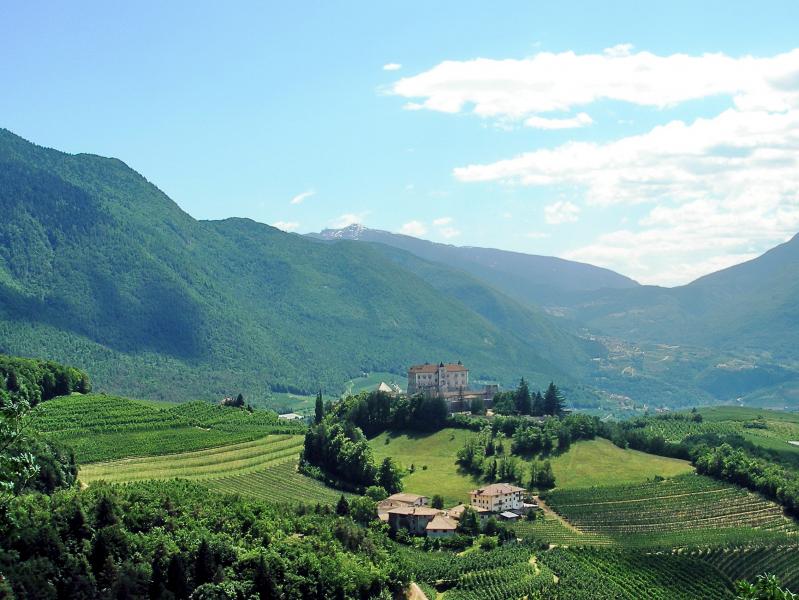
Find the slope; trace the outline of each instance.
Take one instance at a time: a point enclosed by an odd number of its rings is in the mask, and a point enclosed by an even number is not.
[[[92,370],[98,389],[140,396],[172,399],[209,398],[240,390],[251,399],[266,398],[271,390],[308,391],[322,387],[338,389],[343,382],[363,371],[401,372],[409,363],[424,359],[462,359],[486,377],[508,380],[532,372],[556,378],[576,368],[574,362],[553,365],[540,353],[537,339],[518,336],[506,321],[488,318],[457,298],[442,292],[365,244],[323,244],[244,219],[196,222],[157,188],[119,160],[89,155],[71,155],[33,145],[5,130],[0,130],[0,212],[7,216],[0,224],[0,351],[57,358]],[[572,347],[562,355],[580,357],[582,342],[559,331],[559,342]],[[518,318],[534,320],[541,316],[530,313]]]
[[[385,231],[368,229],[357,224],[341,229],[325,230],[317,234],[308,234],[318,239],[333,240],[347,239],[378,243],[404,250],[420,258],[452,267],[469,274],[525,304],[545,304],[558,301],[564,293],[605,288],[629,288],[638,286],[633,280],[607,269],[554,257],[533,255],[488,248],[464,247],[442,244]]]

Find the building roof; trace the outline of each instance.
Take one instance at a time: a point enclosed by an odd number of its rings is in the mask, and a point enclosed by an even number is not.
[[[525,489],[506,483],[496,483],[476,490],[472,490],[470,494],[485,496],[495,496],[508,494],[516,492],[524,492]]]
[[[393,393],[394,390],[387,384],[384,382],[380,382],[380,383],[377,387],[377,391],[380,392]]]
[[[506,511],[501,513],[500,512],[500,516],[506,519],[516,519],[521,517],[517,514],[512,512]]]
[[[287,414],[282,414],[278,415],[279,420],[280,419],[289,420],[300,420],[305,418],[301,415],[294,413],[285,413]]]
[[[427,499],[427,497],[425,496],[409,493],[400,492],[391,495],[386,498],[386,501],[390,501],[404,503],[414,503],[421,499]]]
[[[453,530],[453,531],[457,528],[457,524],[453,520],[446,516],[441,514],[437,514],[426,526],[425,529],[428,530]]]
[[[458,363],[450,363],[446,364],[442,363],[438,365],[426,363],[421,365],[414,365],[409,368],[410,373],[436,373],[440,367],[444,367],[448,372],[467,371],[469,370],[460,362]]]
[[[466,508],[470,508],[479,515],[483,515],[487,513],[491,513],[492,511],[488,509],[480,507],[471,506],[467,506],[463,504],[459,504],[450,509],[446,511],[447,515],[453,519],[460,520]]]
[[[389,514],[412,516],[430,516],[432,517],[441,513],[440,510],[424,506],[399,506],[388,511]]]

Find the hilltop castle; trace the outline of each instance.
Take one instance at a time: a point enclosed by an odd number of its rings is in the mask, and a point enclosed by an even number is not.
[[[446,399],[450,412],[455,412],[469,409],[471,400],[478,397],[489,403],[498,389],[496,385],[487,385],[479,392],[469,389],[469,370],[459,361],[455,363],[446,363],[441,362],[437,365],[428,363],[411,366],[408,371],[408,377],[407,392],[409,396],[421,393],[434,397]]]

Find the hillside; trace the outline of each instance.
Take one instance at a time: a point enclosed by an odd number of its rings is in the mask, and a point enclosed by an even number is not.
[[[490,248],[462,247],[432,242],[405,235],[391,233],[386,231],[369,229],[359,225],[352,225],[341,229],[328,229],[309,236],[326,240],[354,240],[376,243],[404,250],[422,259],[442,264],[467,273],[525,304],[543,304],[555,301],[567,292],[594,290],[606,288],[630,288],[639,285],[634,281],[610,270],[583,263],[547,256],[532,255]]]
[[[255,401],[275,391],[311,391],[321,387],[338,391],[345,381],[365,371],[401,372],[414,361],[458,358],[473,366],[475,376],[509,381],[524,374],[542,381],[574,371],[588,356],[583,342],[559,329],[544,315],[522,310],[510,300],[484,287],[470,297],[490,297],[496,308],[490,312],[431,285],[366,244],[323,244],[241,218],[209,223],[194,220],[150,182],[118,160],[83,154],[72,155],[36,146],[5,130],[0,131],[0,211],[9,217],[0,222],[0,351],[58,359],[92,370],[97,389],[130,395],[175,400],[210,398],[241,391]]]

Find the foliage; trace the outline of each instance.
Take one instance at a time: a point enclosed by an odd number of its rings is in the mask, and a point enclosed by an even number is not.
[[[779,582],[775,576],[765,575],[759,575],[754,583],[743,581],[738,582],[736,586],[737,595],[735,600],[795,600],[798,596],[788,590],[779,587]]]
[[[177,598],[277,597],[298,600],[308,598],[390,598],[407,584],[407,577],[388,560],[386,536],[354,524],[348,517],[338,518],[327,513],[283,508],[212,493],[186,482],[134,484],[117,487],[95,485],[87,490],[58,492],[52,496],[28,495],[12,500],[0,544],[0,567],[18,598],[71,598],[166,597],[167,590]],[[109,506],[116,519],[101,518],[100,506]]]

